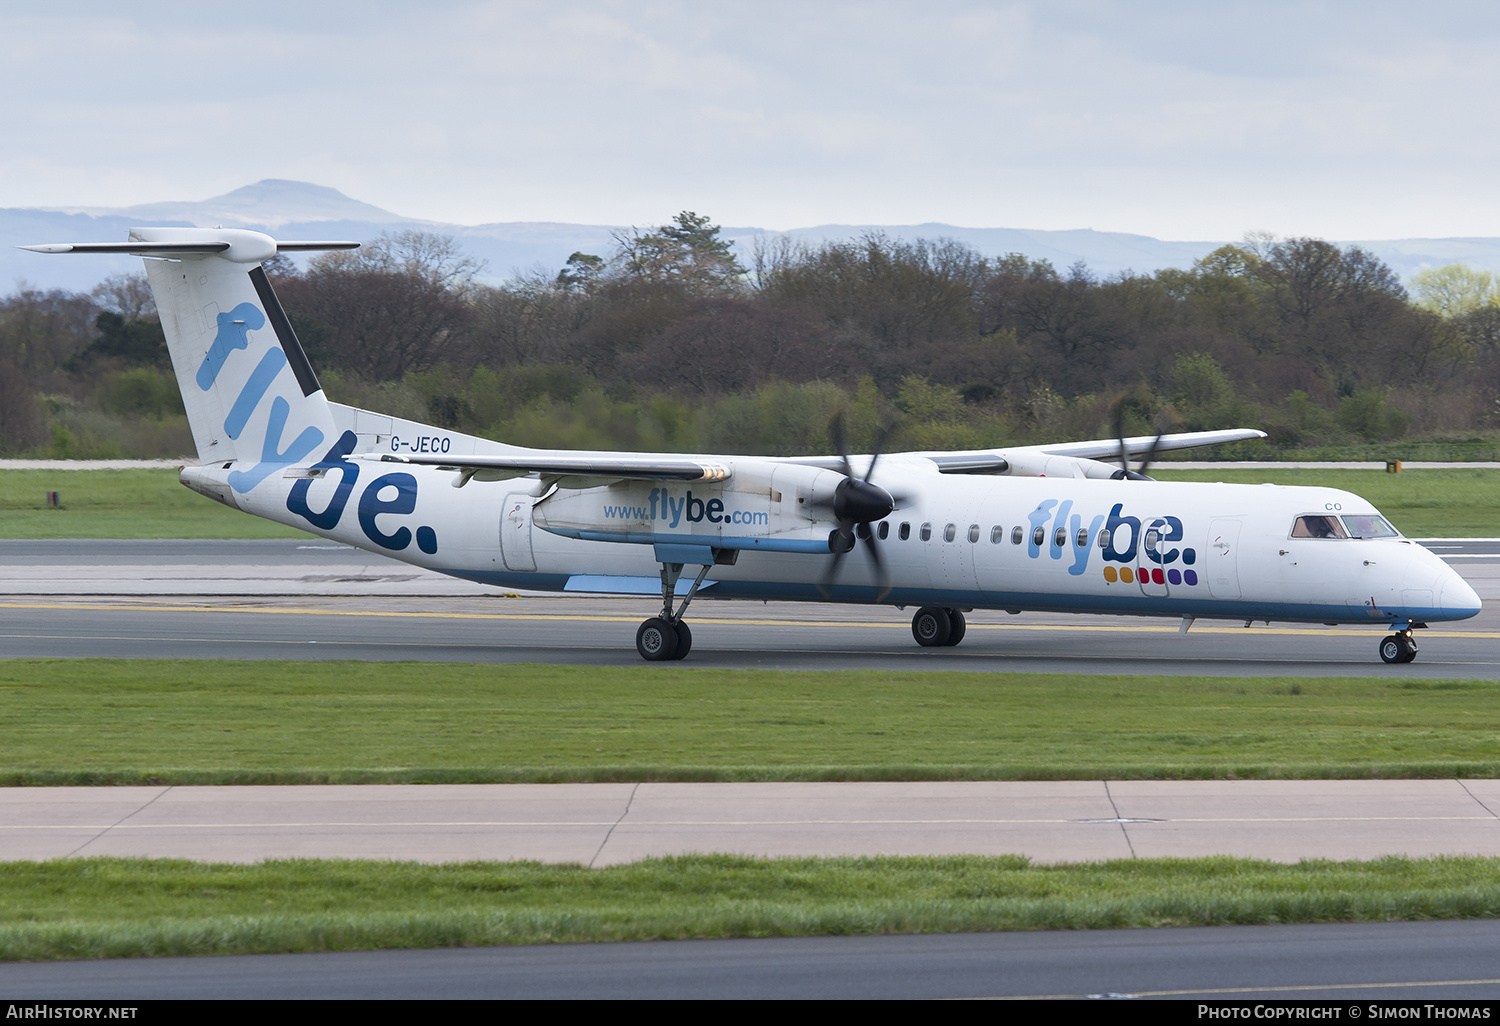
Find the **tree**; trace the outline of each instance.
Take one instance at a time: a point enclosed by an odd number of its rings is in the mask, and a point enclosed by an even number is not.
[[[99,306],[120,316],[127,321],[142,321],[156,318],[157,310],[149,282],[144,272],[111,275],[93,289],[91,295]]]
[[[636,230],[615,235],[619,250],[615,261],[624,277],[658,286],[676,287],[691,295],[709,295],[733,290],[745,272],[730,249],[734,243],[719,238],[720,227],[710,223],[709,218],[690,211],[682,211],[670,223],[646,234]]]
[[[398,379],[409,370],[423,370],[440,361],[460,359],[467,342],[472,310],[467,300],[481,265],[465,256],[450,237],[410,231],[383,236],[357,250],[332,252],[314,259],[307,272],[280,285],[289,314],[310,319],[327,331],[323,343],[337,365],[375,382]]]
[[[592,294],[598,287],[603,276],[606,264],[604,259],[596,255],[575,251],[568,259],[565,267],[557,276],[556,285],[561,291],[586,295]]]
[[[1461,318],[1483,307],[1500,305],[1500,284],[1493,273],[1474,270],[1461,263],[1455,263],[1424,270],[1412,276],[1411,285],[1417,304],[1447,319]]]

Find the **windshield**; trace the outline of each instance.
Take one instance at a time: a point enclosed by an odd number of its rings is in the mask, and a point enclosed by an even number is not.
[[[1351,536],[1355,538],[1379,538],[1398,537],[1399,533],[1382,517],[1377,515],[1345,515],[1342,519],[1347,526]]]
[[[1291,533],[1291,538],[1347,538],[1348,535],[1337,517],[1325,515],[1307,515],[1296,518]]]

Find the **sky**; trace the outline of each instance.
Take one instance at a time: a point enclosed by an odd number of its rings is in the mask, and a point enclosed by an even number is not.
[[[1488,2],[1051,0],[1043,2],[777,0],[500,2],[265,1],[244,5],[144,1],[0,4],[0,207],[78,207],[205,199],[267,177],[313,181],[406,216],[467,225],[508,220],[652,225],[690,208],[726,225],[784,229],[826,223],[1118,230],[1178,240],[1237,239],[1249,230],[1347,240],[1500,234],[1500,5]]]

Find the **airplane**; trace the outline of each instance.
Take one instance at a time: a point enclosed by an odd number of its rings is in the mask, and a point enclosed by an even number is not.
[[[287,242],[248,229],[131,228],[127,242],[22,246],[43,253],[127,253],[143,257],[199,457],[179,473],[183,485],[233,508],[461,579],[505,588],[660,596],[661,609],[637,629],[636,650],[647,661],[682,660],[693,644],[685,614],[696,597],[914,606],[913,640],[928,649],[958,645],[972,609],[1180,617],[1184,633],[1197,619],[1384,625],[1379,657],[1387,663],[1410,663],[1417,653],[1413,628],[1476,616],[1482,607],[1476,592],[1436,554],[1404,537],[1366,499],[1336,488],[1153,482],[1129,463],[1160,452],[1266,436],[1250,428],[959,451],[848,454],[840,421],[833,423],[835,455],[796,457],[554,450],[519,447],[328,400],[261,265],[278,252],[355,248],[353,242]]]

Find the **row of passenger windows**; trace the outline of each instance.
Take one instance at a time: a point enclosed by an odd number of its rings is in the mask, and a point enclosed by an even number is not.
[[[1069,543],[1069,532],[1061,527],[1052,532],[1052,545],[1065,548]],[[1032,543],[1041,546],[1048,544],[1048,533],[1045,527],[1037,526],[1031,530]],[[990,528],[989,541],[993,544],[1003,544],[1007,535],[1003,526],[997,525]],[[1089,543],[1089,531],[1079,527],[1071,540],[1079,548],[1087,547]],[[1010,544],[1021,545],[1027,539],[1024,527],[1016,526],[1009,533]],[[967,533],[969,543],[978,543],[982,536],[981,524],[970,524]],[[917,532],[921,541],[931,541],[934,527],[930,522],[921,524]],[[956,540],[958,529],[955,523],[945,525],[942,532],[943,540],[950,543]],[[900,540],[908,540],[912,534],[912,525],[908,522],[902,522],[896,532]],[[875,529],[875,536],[882,540],[889,538],[891,524],[882,521]],[[1110,534],[1109,530],[1099,530],[1096,543],[1102,548],[1109,545]],[[869,524],[859,524],[856,532],[862,538],[868,538],[872,532]]]

